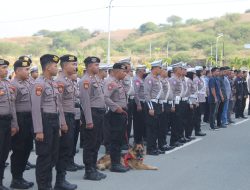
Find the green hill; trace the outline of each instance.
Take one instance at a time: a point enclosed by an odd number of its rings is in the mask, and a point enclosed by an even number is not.
[[[195,64],[209,64],[215,62],[215,49],[216,38],[219,33],[223,33],[223,37],[218,41],[218,61],[220,64],[225,63],[235,64],[237,66],[250,66],[250,49],[244,49],[244,44],[250,43],[250,12],[243,14],[228,14],[222,17],[204,20],[190,19],[183,21],[179,16],[172,16],[168,18],[165,24],[157,25],[151,22],[142,24],[138,29],[112,31],[111,36],[111,60],[115,61],[123,57],[131,56],[135,63],[147,63],[154,59],[163,59],[168,63],[180,61],[184,61]],[[0,39],[0,57],[4,57],[14,61],[19,55],[24,54],[32,55],[35,62],[38,61],[39,56],[45,53],[49,52],[61,55],[65,53],[72,53],[79,56],[80,60],[89,55],[96,55],[101,57],[104,63],[106,59],[107,45],[107,33],[96,31],[91,33],[88,29],[82,28],[62,31],[57,32],[45,30],[39,31],[32,36],[28,37],[8,38]]]

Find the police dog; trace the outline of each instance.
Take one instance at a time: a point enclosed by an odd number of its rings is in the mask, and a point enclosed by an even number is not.
[[[148,165],[147,165],[143,163],[143,159],[145,154],[144,152],[144,148],[142,144],[136,144],[134,147],[129,149],[128,152],[128,153],[122,155],[121,162],[124,166],[131,168],[129,169],[142,170],[159,170],[157,169],[159,168]],[[110,169],[111,165],[111,160],[110,155],[106,154],[97,161],[97,168],[100,170]]]

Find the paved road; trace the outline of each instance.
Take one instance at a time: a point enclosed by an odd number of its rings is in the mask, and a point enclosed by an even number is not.
[[[160,190],[250,190],[250,120],[237,120],[238,124],[229,126],[227,129],[222,129],[219,131],[209,131],[207,125],[203,126],[203,129],[207,132],[207,136],[199,139],[179,149],[173,151],[165,155],[161,155],[156,157],[150,156],[146,156],[145,162],[152,165],[159,167],[159,171],[133,171],[123,174],[112,173],[107,171],[108,178],[99,182],[86,181],[82,179],[84,172],[84,170],[72,173],[68,172],[68,180],[79,185],[77,189],[82,190],[151,190],[155,189]],[[25,178],[32,181],[35,181],[34,170],[30,170],[25,173]],[[11,179],[9,167],[7,167],[5,175],[6,177],[4,183],[9,186]],[[34,153],[32,153],[30,160],[33,164],[36,158]],[[77,156],[77,162],[81,164],[81,152]],[[37,189],[36,185],[33,189]]]

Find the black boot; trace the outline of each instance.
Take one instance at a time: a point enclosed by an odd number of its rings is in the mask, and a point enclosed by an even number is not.
[[[35,164],[31,164],[28,160],[27,165],[28,166],[32,169],[37,167],[36,166]]]
[[[35,186],[34,185],[34,183],[32,182],[30,182],[26,180],[23,178],[22,177],[22,181],[25,183],[26,183],[31,187]]]
[[[84,178],[85,180],[89,180],[98,181],[102,179],[102,178],[98,172],[92,167],[85,166],[85,173]]]
[[[56,178],[56,182],[55,185],[54,190],[73,190],[77,189],[77,185],[69,183],[69,182],[65,180],[65,175],[58,174]]]
[[[18,179],[14,179],[13,177],[10,187],[14,189],[29,189],[31,187],[30,184],[26,183],[22,178]]]
[[[128,169],[130,168],[125,167],[121,164],[120,163],[118,164],[112,164],[110,170],[112,172],[124,173],[130,170]]]

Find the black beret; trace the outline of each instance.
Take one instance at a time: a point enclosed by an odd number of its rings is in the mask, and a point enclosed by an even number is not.
[[[64,56],[60,57],[60,61],[63,62],[77,62],[77,57],[76,56],[67,54],[68,55],[62,55]]]
[[[29,62],[31,65],[32,61],[31,58],[27,56],[23,55],[25,56],[21,56],[18,58],[19,60]]]
[[[116,63],[113,65],[113,69],[121,69],[126,70],[127,68],[127,66],[123,63],[117,62],[119,63]]]
[[[8,67],[9,63],[7,60],[5,60],[0,58],[0,66],[5,65],[7,65]]]
[[[84,61],[84,62],[86,65],[94,63],[100,63],[100,58],[94,56],[91,56],[87,57]]]
[[[55,55],[50,54],[46,54],[40,57],[40,63],[42,66],[52,62],[57,63],[59,62],[59,57]]]
[[[29,67],[31,63],[27,61],[17,60],[14,64],[14,71],[16,68],[23,67]]]
[[[226,69],[224,70],[228,70],[232,69],[228,66],[223,67]]]
[[[220,71],[222,71],[226,70],[225,67],[220,67]]]

